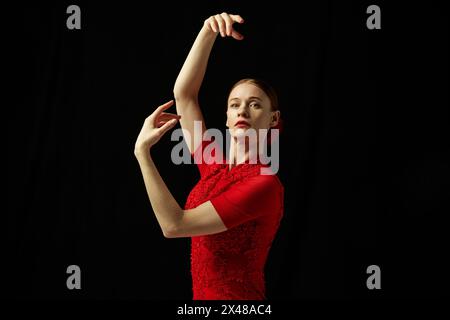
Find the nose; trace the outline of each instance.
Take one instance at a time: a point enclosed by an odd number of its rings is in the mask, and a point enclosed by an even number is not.
[[[242,103],[238,109],[237,112],[237,116],[239,117],[243,117],[248,118],[249,114],[248,113],[248,109],[245,103]]]

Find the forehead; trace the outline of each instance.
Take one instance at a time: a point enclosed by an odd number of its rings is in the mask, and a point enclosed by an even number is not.
[[[237,86],[230,92],[229,99],[230,100],[234,98],[242,99],[246,99],[250,97],[257,97],[264,101],[268,100],[268,98],[264,91],[255,85],[250,83],[243,83]]]

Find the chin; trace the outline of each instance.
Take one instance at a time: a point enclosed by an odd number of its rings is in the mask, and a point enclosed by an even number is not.
[[[234,128],[231,130],[231,134],[234,136],[241,136],[250,128]]]

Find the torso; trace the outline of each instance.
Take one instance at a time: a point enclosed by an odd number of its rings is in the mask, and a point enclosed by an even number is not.
[[[268,252],[277,230],[283,213],[282,202],[278,212],[251,220],[221,233],[211,235],[192,237],[191,246],[191,271],[192,275],[194,300],[201,299],[247,299],[258,300],[265,299],[264,267]],[[208,165],[207,169],[200,180],[191,192],[186,202],[185,209],[191,209],[213,198],[237,184],[260,174],[261,164],[243,164],[230,168],[228,164],[216,164]],[[280,187],[276,192],[283,193],[283,187],[275,175]]]

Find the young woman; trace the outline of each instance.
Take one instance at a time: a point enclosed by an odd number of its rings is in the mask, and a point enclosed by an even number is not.
[[[210,142],[199,139],[186,139],[189,149],[197,164],[200,172],[200,180],[190,193],[184,208],[177,203],[159,174],[151,155],[151,147],[180,120],[181,127],[189,133],[190,137],[204,133],[206,129],[198,100],[198,93],[204,77],[210,53],[217,35],[242,40],[243,36],[233,29],[233,24],[245,22],[240,16],[223,13],[206,19],[191,49],[174,86],[177,115],[165,112],[174,102],[170,101],[158,107],[145,121],[135,145],[135,154],[140,166],[148,195],[153,209],[164,236],[168,238],[191,237],[191,268],[194,300],[212,299],[217,300],[261,300],[266,299],[264,269],[268,253],[279,226],[283,213],[284,189],[276,175],[261,174],[264,165],[260,161],[254,162],[249,161],[249,140],[239,138],[249,130],[260,131],[278,127],[280,119],[277,97],[272,88],[264,82],[256,79],[244,79],[236,83],[229,92],[226,125],[229,129],[231,137],[231,150],[242,148],[244,153],[230,152],[230,159],[224,159],[224,152],[214,154],[215,159],[220,158],[227,161],[211,163],[204,158],[203,150]],[[201,132],[194,130],[194,121],[199,121]]]

